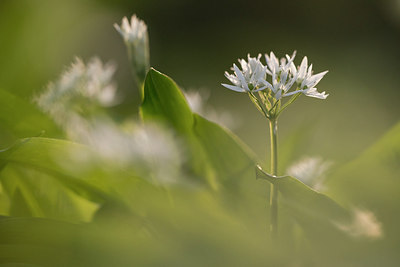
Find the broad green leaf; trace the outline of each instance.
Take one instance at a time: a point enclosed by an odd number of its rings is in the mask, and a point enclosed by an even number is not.
[[[169,77],[151,68],[146,78],[144,89],[144,99],[141,109],[141,113],[144,120],[156,120],[164,122],[175,130],[184,140],[189,149],[190,159],[189,163],[192,169],[197,176],[205,177],[214,189],[218,188],[221,185],[233,184],[245,176],[254,175],[252,171],[254,164],[254,158],[232,134],[218,125],[207,120],[196,114],[191,111],[182,93],[176,84]]]
[[[144,89],[144,99],[141,108],[141,114],[145,120],[153,118],[164,120],[178,131],[183,133],[187,133],[191,131],[193,126],[193,117],[190,109],[182,93],[174,81],[165,75],[153,69],[150,69],[146,77]]]
[[[204,150],[210,164],[215,171],[219,181],[223,183],[226,186],[230,186],[232,189],[232,185],[238,187],[243,182],[242,179],[250,179],[254,182],[254,174],[253,170],[255,162],[256,162],[255,157],[249,149],[235,136],[228,130],[223,128],[215,123],[211,122],[196,114],[193,114],[195,121],[193,129],[195,135]]]
[[[325,195],[314,190],[295,178],[290,176],[274,177],[265,172],[258,166],[256,169],[257,177],[266,180],[278,187],[281,196],[279,201],[288,211],[289,215],[295,219],[306,233],[308,238],[320,241],[334,240],[338,242],[347,242],[348,238],[344,234],[339,231],[338,224],[348,224],[351,220],[351,216],[350,212]]]
[[[172,128],[182,137],[184,146],[188,148],[186,152],[188,155],[189,171],[189,175],[197,178],[196,182],[205,181],[214,188],[218,187],[215,179],[215,175],[208,163],[200,145],[194,137],[192,132],[193,122],[193,115],[182,93],[174,81],[165,75],[151,68],[146,77],[144,87],[144,99],[140,111],[144,121],[152,121],[157,120],[158,123],[163,123]]]
[[[61,132],[57,126],[47,117],[38,110],[37,110],[35,106],[13,95],[6,91],[0,90],[0,139],[0,145],[4,146],[8,143],[24,137],[38,136],[43,132],[48,136],[61,136]]]
[[[332,174],[327,181],[329,192],[344,198],[348,201],[353,201],[362,205],[366,205],[375,210],[385,211],[386,209],[380,210],[385,206],[397,205],[396,199],[400,201],[400,168],[400,123],[398,123],[379,140],[357,158],[342,167]]]
[[[20,208],[28,205],[31,215],[74,220],[88,219],[88,214],[92,213],[96,207],[85,199],[97,202],[111,201],[117,203],[124,201],[118,197],[117,188],[119,182],[124,179],[121,171],[117,170],[99,158],[96,153],[86,146],[67,141],[43,138],[30,138],[24,140],[8,150],[0,152],[0,162],[4,167],[0,175],[3,190],[12,198],[18,199],[21,204]],[[13,209],[15,209],[18,202],[13,202]]]
[[[11,202],[9,216],[27,216],[52,218],[75,222],[90,221],[94,212],[96,211],[98,205],[87,200],[71,191],[68,187],[61,183],[56,179],[49,175],[40,171],[22,166],[10,162],[0,175],[0,179],[5,192],[11,197]]]
[[[400,244],[400,237],[397,233],[400,222],[400,209],[399,207],[400,199],[400,123],[399,122],[382,137],[357,158],[340,168],[327,178],[327,185],[328,193],[338,198],[343,203],[347,205],[352,205],[359,209],[366,211],[368,221],[372,227],[368,229],[379,238],[379,245],[370,250],[376,255],[377,253],[386,255],[384,265],[389,266],[391,263],[400,261],[400,257],[398,251],[398,247],[392,244]]]

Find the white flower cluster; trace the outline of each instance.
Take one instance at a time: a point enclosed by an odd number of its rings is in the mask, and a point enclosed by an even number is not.
[[[135,81],[138,88],[141,88],[144,81],[147,73],[150,67],[150,61],[149,40],[147,26],[144,21],[140,20],[136,15],[132,15],[130,22],[127,17],[123,17],[121,25],[114,24],[115,29],[118,31],[123,38],[128,50],[128,54],[132,69]]]
[[[265,55],[266,65],[261,62],[261,53],[256,57],[251,57],[248,54],[248,60],[240,59],[238,60],[241,66],[242,70],[234,63],[232,69],[235,74],[224,73],[233,85],[225,84],[221,84],[227,88],[239,92],[256,92],[264,90],[270,90],[275,99],[279,101],[282,97],[291,96],[300,93],[304,95],[321,99],[326,99],[328,95],[324,92],[318,92],[316,86],[327,72],[326,71],[313,75],[312,64],[308,67],[308,60],[305,56],[297,69],[293,61],[297,52],[294,52],[292,56],[287,55],[279,60],[273,52]]]
[[[59,79],[55,82],[49,84],[46,91],[39,95],[35,100],[39,107],[51,116],[58,125],[66,131],[70,139],[77,140],[83,140],[82,136],[85,136],[90,128],[90,123],[86,117],[90,116],[92,112],[96,112],[101,107],[105,107],[113,105],[117,103],[116,92],[116,87],[112,80],[113,75],[115,71],[115,66],[111,64],[104,64],[97,58],[92,58],[87,65],[81,59],[76,58],[69,68],[64,71]]]
[[[179,178],[183,177],[182,168],[184,157],[180,147],[179,141],[174,134],[167,129],[155,124],[134,124],[128,125],[127,129],[122,129],[115,124],[107,121],[97,122],[94,126],[87,141],[101,156],[125,168],[133,168],[135,173],[142,177],[144,177],[159,185],[170,185],[184,182]]]
[[[112,80],[116,67],[111,64],[103,64],[99,58],[93,57],[87,65],[79,58],[75,58],[71,65],[67,70],[63,72],[60,78],[57,82],[51,83],[47,86],[47,91],[42,94],[37,100],[39,106],[46,110],[52,109],[53,105],[65,104],[77,98],[84,98],[97,105],[104,106],[110,106],[114,104],[116,100],[116,87]]]

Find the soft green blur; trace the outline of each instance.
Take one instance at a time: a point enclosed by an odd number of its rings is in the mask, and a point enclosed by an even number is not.
[[[276,265],[301,266],[320,266],[321,262],[336,258],[363,266],[397,266],[399,259],[396,249],[400,243],[397,225],[400,220],[399,143],[399,127],[393,128],[399,120],[400,108],[398,101],[400,47],[400,4],[397,0],[375,1],[317,1],[197,1],[175,0],[168,1],[140,0],[97,1],[59,0],[1,0],[0,5],[0,89],[9,92],[0,95],[9,104],[1,107],[0,121],[7,123],[0,125],[0,148],[8,147],[19,138],[38,136],[57,138],[65,137],[62,131],[32,106],[26,105],[78,55],[87,60],[95,54],[105,61],[110,60],[118,64],[116,78],[123,102],[109,111],[116,122],[138,117],[140,97],[132,79],[124,43],[112,25],[135,13],[147,23],[149,29],[151,65],[171,77],[183,88],[210,91],[208,108],[230,113],[234,122],[232,129],[257,155],[263,165],[267,165],[268,135],[267,121],[257,111],[246,96],[223,88],[219,83],[226,82],[223,73],[239,58],[274,51],[280,57],[297,49],[297,64],[306,54],[316,72],[330,70],[317,88],[330,94],[326,101],[301,97],[282,114],[279,123],[280,174],[284,174],[287,167],[304,156],[319,156],[332,162],[325,191],[349,210],[356,208],[371,211],[382,226],[383,236],[377,241],[355,238],[355,244],[329,243],[314,236],[294,242],[293,236],[303,237],[304,233],[283,208],[282,221],[291,232],[283,234],[282,251],[268,240],[266,203],[268,186],[265,181],[245,180],[247,192],[228,191],[222,195],[193,187],[174,189],[170,192],[144,184],[134,189],[128,189],[125,170],[108,170],[100,163],[88,171],[98,187],[96,193],[115,195],[109,204],[122,195],[131,208],[135,202],[144,207],[134,211],[140,214],[126,215],[112,205],[102,207],[93,225],[47,226],[46,221],[30,223],[29,218],[14,218],[0,222],[2,235],[17,244],[29,244],[17,251],[9,247],[0,248],[0,255],[21,255],[38,264],[53,266],[62,258],[66,266],[129,266],[133,264],[200,266],[255,266]],[[30,215],[72,221],[89,221],[101,202],[91,195],[92,202],[76,196],[76,191],[63,188],[62,183],[69,183],[69,176],[48,185],[48,177],[33,170],[10,166],[1,176],[12,188],[22,174],[29,178],[29,184],[39,185],[41,195],[48,188],[56,188],[53,194],[38,200],[31,199],[33,205],[43,206],[49,200],[62,203],[66,199],[77,209],[60,217],[57,204]],[[1,211],[10,206],[9,199],[1,195]],[[117,173],[121,179],[112,182],[109,189],[108,179]],[[42,244],[58,244],[54,252]],[[16,210],[13,214],[27,216],[25,210]],[[21,234],[24,238],[14,239],[13,230]],[[338,266],[332,261],[324,266]],[[20,201],[17,193],[12,201]],[[41,255],[52,255],[44,260]],[[346,255],[347,249],[355,254]],[[36,255],[31,246],[39,250]],[[70,170],[67,175],[77,174]],[[390,134],[381,139],[391,129]]]
[[[305,54],[313,64],[316,71],[330,70],[318,88],[331,93],[327,101],[316,101],[302,98],[282,116],[280,125],[281,141],[295,129],[307,125],[312,128],[307,140],[304,153],[343,162],[357,155],[395,123],[398,119],[399,109],[396,101],[399,96],[397,88],[399,80],[397,64],[399,59],[400,9],[396,0],[376,1],[320,1],[314,0],[300,1],[255,1],[251,4],[240,1],[189,1],[62,1],[33,0],[5,1],[0,2],[0,26],[3,37],[0,43],[0,87],[19,95],[28,100],[58,74],[77,55],[87,59],[96,54],[105,61],[112,60],[118,63],[117,78],[120,90],[125,94],[124,108],[119,108],[118,113],[129,117],[140,101],[132,82],[125,48],[112,24],[121,21],[122,16],[129,16],[135,13],[147,23],[149,28],[152,65],[172,77],[184,88],[206,89],[211,92],[210,103],[218,110],[230,110],[238,128],[233,129],[262,157],[266,153],[266,138],[267,124],[243,95],[230,92],[219,85],[226,81],[223,74],[238,57],[243,58],[248,53],[254,54],[274,51],[280,56],[298,50],[298,61]]]

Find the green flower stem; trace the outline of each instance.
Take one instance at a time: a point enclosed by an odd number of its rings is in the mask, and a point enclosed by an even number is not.
[[[272,239],[276,239],[278,234],[278,185],[271,184],[270,187],[270,232]],[[277,158],[278,160],[277,147],[277,119],[275,118],[269,120],[270,133],[271,155],[271,174],[276,177],[278,173],[278,165]]]

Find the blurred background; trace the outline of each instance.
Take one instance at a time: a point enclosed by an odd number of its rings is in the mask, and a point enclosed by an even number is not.
[[[343,163],[355,157],[390,128],[398,121],[400,108],[398,104],[400,79],[398,64],[400,60],[400,0],[353,0],[255,1],[175,0],[162,1],[148,0],[83,0],[0,0],[0,87],[30,101],[34,95],[43,90],[49,81],[57,79],[61,71],[78,55],[86,60],[97,54],[103,61],[114,61],[118,66],[116,80],[124,100],[120,106],[114,108],[115,116],[125,118],[136,115],[139,99],[138,93],[133,86],[124,44],[112,23],[120,23],[123,16],[130,16],[135,13],[148,24],[150,40],[152,66],[170,76],[185,90],[193,89],[209,92],[208,106],[218,112],[229,112],[233,121],[231,129],[238,135],[263,159],[267,151],[267,124],[245,95],[226,90],[219,84],[226,81],[224,74],[238,58],[274,51],[279,57],[297,50],[297,64],[306,54],[317,72],[330,70],[318,87],[320,91],[325,91],[331,95],[324,101],[302,97],[280,117],[280,142],[284,141],[302,132],[303,149],[301,154],[316,156],[339,163]]]

